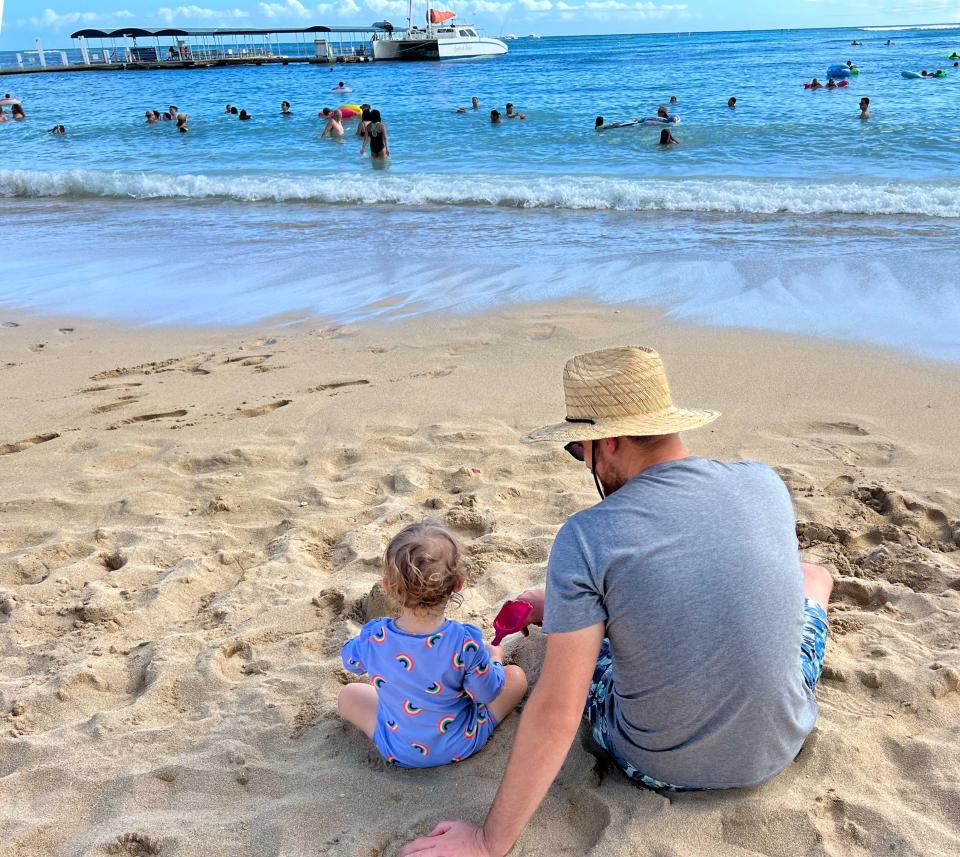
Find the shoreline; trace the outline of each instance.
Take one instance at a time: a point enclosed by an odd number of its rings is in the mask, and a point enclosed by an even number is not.
[[[856,856],[895,848],[901,856],[952,852],[960,843],[960,795],[948,788],[960,763],[955,724],[960,713],[960,477],[955,419],[960,410],[960,366],[912,359],[881,349],[820,343],[799,337],[665,322],[656,312],[585,302],[556,302],[469,316],[437,314],[383,324],[331,325],[312,318],[281,327],[135,329],[35,316],[0,336],[0,377],[0,478],[7,487],[0,527],[0,857],[45,857],[74,850],[99,857],[121,850],[200,857],[214,840],[222,856],[388,854],[444,817],[481,819],[505,765],[518,719],[505,721],[483,752],[461,765],[420,771],[387,770],[367,741],[336,718],[340,644],[364,621],[389,610],[379,583],[379,556],[388,538],[407,522],[428,516],[442,520],[464,541],[471,568],[463,604],[450,615],[489,629],[501,600],[541,581],[554,534],[570,514],[596,501],[589,476],[550,444],[520,445],[519,435],[563,416],[562,361],[575,353],[616,344],[651,344],[662,353],[677,404],[722,410],[719,421],[685,437],[694,455],[757,458],[774,465],[792,490],[803,556],[828,565],[837,580],[817,726],[795,764],[756,790],[664,796],[636,789],[576,740],[557,781],[520,843],[524,855],[623,857],[648,847],[684,857],[753,852]],[[506,652],[535,682],[545,641],[508,638]]]

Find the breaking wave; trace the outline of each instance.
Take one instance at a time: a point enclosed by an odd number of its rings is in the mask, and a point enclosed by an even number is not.
[[[323,205],[478,206],[503,208],[654,212],[659,211],[772,215],[781,214],[909,215],[942,218],[960,218],[960,182],[939,180],[935,183],[814,183],[800,180],[714,179],[633,180],[618,178],[578,176],[525,177],[436,175],[340,175],[328,178],[315,175],[182,175],[136,172],[82,170],[58,171],[0,170],[0,198],[101,198],[151,200],[224,200],[242,202],[308,203]]]

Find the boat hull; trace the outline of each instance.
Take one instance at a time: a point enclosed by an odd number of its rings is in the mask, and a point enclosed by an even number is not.
[[[426,60],[457,59],[505,54],[508,50],[507,45],[496,39],[479,37],[475,39],[379,39],[373,42],[374,58],[378,60]]]

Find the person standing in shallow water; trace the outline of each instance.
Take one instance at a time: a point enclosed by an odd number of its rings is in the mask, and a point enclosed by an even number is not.
[[[531,623],[543,625],[547,645],[539,679],[523,710],[503,779],[482,828],[459,821],[442,821],[428,834],[400,848],[397,857],[503,857],[510,852],[559,771],[584,718],[589,724],[592,741],[638,786],[667,791],[751,788],[790,767],[814,726],[818,713],[815,690],[822,671],[828,632],[827,606],[834,582],[826,568],[801,561],[790,493],[773,468],[756,461],[720,461],[691,455],[679,433],[707,426],[721,415],[714,411],[674,406],[661,358],[652,347],[612,348],[576,356],[564,367],[565,421],[533,431],[523,441],[556,444],[593,477],[601,502],[573,515],[560,528],[549,556],[545,589],[529,589],[516,596],[532,605]]]
[[[869,105],[870,107],[870,99],[867,97],[861,97],[859,104],[860,112],[859,119],[862,121],[868,121],[870,118]]]
[[[371,109],[370,114],[370,119],[360,152],[362,157],[369,143],[370,155],[372,161],[384,164],[390,156],[387,128],[378,109]]]

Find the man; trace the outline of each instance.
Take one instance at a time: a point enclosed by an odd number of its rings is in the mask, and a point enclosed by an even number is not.
[[[820,675],[827,632],[825,609],[833,583],[826,569],[799,562],[793,512],[787,488],[770,468],[755,462],[724,463],[691,456],[677,433],[711,423],[719,413],[674,407],[659,354],[650,348],[615,348],[574,357],[564,368],[567,420],[532,433],[524,440],[560,442],[591,471],[603,502],[572,516],[559,531],[548,563],[546,591],[523,592],[548,636],[543,670],[523,713],[505,775],[482,829],[460,822],[447,822],[400,850],[399,855],[501,857],[510,851],[561,767],[584,714],[594,737],[626,774],[647,787],[665,789],[712,789],[754,786],[779,773],[796,757],[817,716],[814,687]]]

